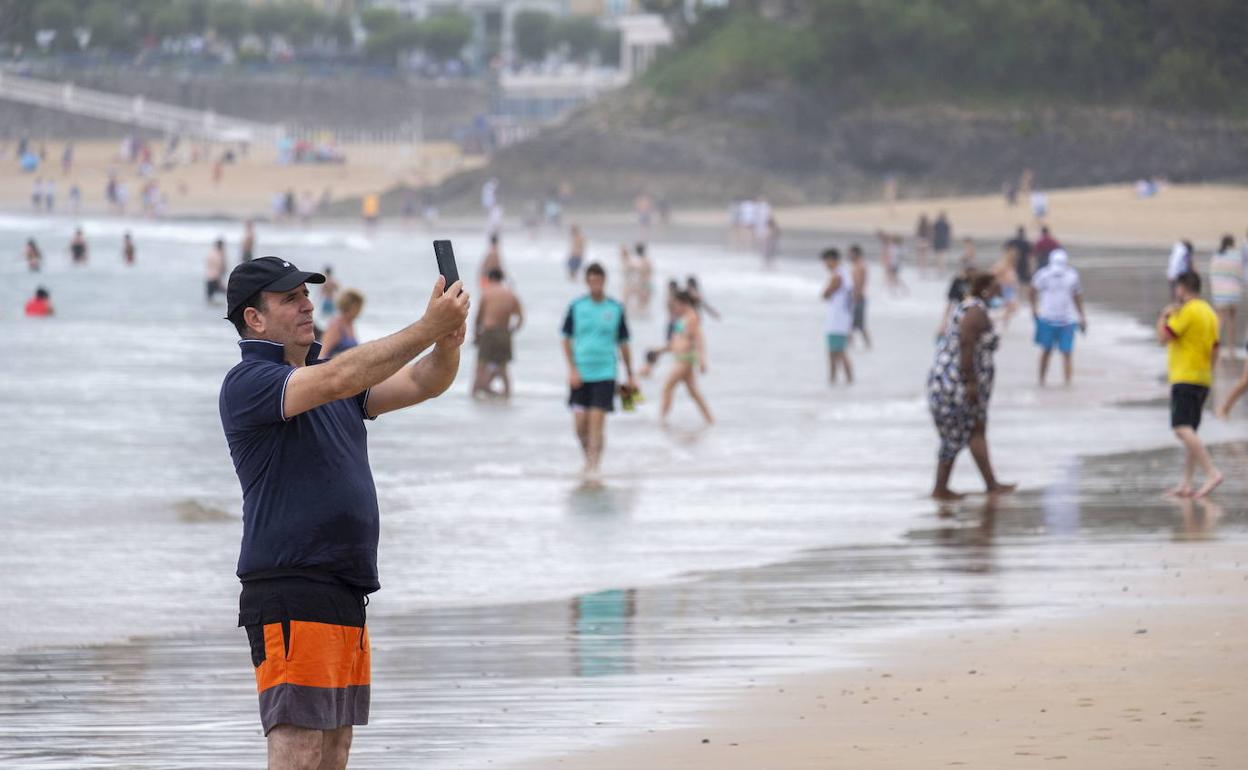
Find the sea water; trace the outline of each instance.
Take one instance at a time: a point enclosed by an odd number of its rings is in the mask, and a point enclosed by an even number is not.
[[[634,363],[664,340],[663,285],[695,274],[720,319],[705,318],[709,372],[700,381],[718,422],[708,429],[682,391],[667,428],[657,418],[665,365],[642,384],[646,404],[609,418],[602,484],[584,484],[569,411],[560,329],[568,303],[586,291],[564,271],[565,238],[505,232],[502,262],[526,312],[516,343],[511,403],[476,402],[468,394],[474,351],[466,345],[460,375],[445,396],[368,424],[370,456],[381,508],[380,591],[370,608],[379,671],[420,689],[378,690],[375,735],[402,745],[422,716],[459,728],[483,701],[496,708],[490,733],[419,732],[428,758],[513,749],[509,729],[532,738],[533,724],[575,720],[584,697],[612,703],[602,721],[628,726],[629,688],[655,687],[684,670],[747,667],[758,651],[794,644],[793,625],[899,627],[916,618],[928,624],[1043,603],[1026,578],[1061,564],[1099,564],[1098,536],[1120,543],[1172,530],[1167,508],[1124,518],[1113,505],[1072,507],[1060,491],[1087,485],[1084,457],[1169,448],[1163,352],[1137,320],[1092,303],[1092,333],[1078,341],[1075,385],[1039,389],[1026,311],[1002,332],[989,434],[998,476],[1033,491],[1036,515],[1003,516],[1006,549],[989,554],[944,548],[980,537],[977,507],[963,527],[934,527],[936,507],[929,501],[937,444],[923,389],[944,304],[945,279],[905,273],[910,292],[892,297],[873,268],[868,312],[874,348],[852,347],[855,384],[829,385],[822,329],[824,268],[813,255],[764,272],[754,256],[713,243],[653,240],[655,298],[648,313],[629,313]],[[227,703],[248,702],[245,646],[235,630],[241,495],[219,422],[216,399],[222,377],[238,359],[237,333],[203,294],[203,262],[214,238],[227,238],[236,262],[237,223],[85,220],[91,261],[71,266],[67,244],[78,221],[9,216],[0,219],[0,323],[7,349],[0,378],[0,490],[5,528],[0,557],[0,648],[9,657],[0,700],[44,726],[55,712],[71,764],[109,766],[192,751],[181,737],[141,750],[155,735],[220,725],[233,736],[254,729],[254,713],[207,708],[224,674],[239,679]],[[278,255],[309,271],[332,265],[336,279],[367,296],[356,332],[363,341],[383,336],[420,317],[435,281],[432,238],[450,237],[472,292],[486,239],[479,230],[334,225],[260,227],[258,255]],[[101,714],[62,711],[39,693],[28,710],[19,704],[41,670],[54,670]],[[610,682],[612,687],[534,702],[531,687],[565,678]],[[608,295],[622,291],[617,243],[590,234],[590,257],[608,268]],[[39,284],[52,292],[54,319],[23,319],[21,306]],[[827,646],[812,636],[789,651],[787,664],[829,662]],[[143,659],[142,696],[111,695],[136,656]],[[1106,496],[1135,494],[1162,481],[1106,471],[1116,481]],[[1244,440],[1245,424],[1209,422],[1201,433],[1210,441]],[[46,256],[42,273],[27,273],[21,249],[27,237],[37,238]],[[101,730],[123,734],[114,758],[88,752]],[[972,492],[981,485],[969,457],[962,457],[952,485]],[[119,238],[128,229],[138,246],[137,264],[122,264]],[[1073,539],[1077,547],[1037,550],[1035,535]],[[41,749],[32,743],[10,755],[37,764]],[[528,689],[472,674],[497,668],[501,681],[526,680]],[[1243,518],[1231,515],[1225,536],[1242,537]],[[242,766],[255,757],[255,742],[235,750]],[[988,570],[1004,576],[989,583],[965,577]],[[648,616],[663,621],[637,630],[630,619]],[[434,709],[411,712],[412,698]],[[162,730],[146,727],[156,711]]]

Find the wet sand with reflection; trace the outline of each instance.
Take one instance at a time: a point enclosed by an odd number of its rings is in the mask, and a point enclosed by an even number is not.
[[[715,704],[746,704],[733,718],[749,722],[760,705],[739,699],[797,672],[840,669],[843,675],[881,664],[882,650],[924,658],[929,637],[1004,624],[1051,623],[1070,613],[1122,609],[1149,597],[1161,565],[1178,565],[1192,575],[1229,569],[1242,584],[1248,521],[1243,474],[1230,476],[1220,504],[1180,504],[1158,497],[1179,454],[1171,450],[1087,458],[1058,485],[1000,500],[974,499],[946,508],[893,544],[821,548],[762,567],[690,574],[670,585],[601,591],[562,601],[388,612],[379,600],[370,616],[375,658],[373,721],[358,733],[352,765],[377,768],[479,768],[610,745],[653,731],[689,736]],[[264,761],[242,631],[143,636],[118,644],[29,651],[0,657],[0,762],[6,767],[194,767],[257,767]],[[1237,443],[1214,448],[1219,463],[1243,463],[1248,445]],[[584,505],[616,506],[609,489],[585,488]],[[823,754],[817,752],[780,766],[809,767]],[[1184,601],[1203,604],[1214,594],[1198,591]],[[1003,660],[984,645],[976,650],[1000,666]],[[887,719],[872,727],[877,738]]]

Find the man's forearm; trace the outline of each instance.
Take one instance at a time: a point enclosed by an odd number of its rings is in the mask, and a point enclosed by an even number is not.
[[[630,347],[627,343],[620,345],[621,356],[627,375],[630,380],[633,378],[633,372]]]
[[[1168,327],[1168,321],[1169,315],[1164,311],[1159,317],[1155,327],[1156,337],[1161,344],[1167,344],[1170,340],[1171,336]]]
[[[408,369],[409,375],[419,389],[423,399],[433,398],[445,392],[453,383],[459,368],[460,358],[460,346],[435,346],[433,353],[412,364]]]
[[[334,367],[336,376],[341,382],[340,391],[347,394],[359,393],[384,381],[435,342],[424,321],[418,321],[386,337],[359,345],[340,354],[323,366]]]

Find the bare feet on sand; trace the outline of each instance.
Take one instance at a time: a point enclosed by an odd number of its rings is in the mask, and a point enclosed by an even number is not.
[[[1203,498],[1210,494],[1224,479],[1222,472],[1216,472],[1213,476],[1208,477],[1205,482],[1195,493],[1192,497],[1199,498]]]
[[[947,489],[942,490],[939,489],[932,491],[931,498],[940,501],[958,501],[963,499],[967,496],[961,493],[957,493]]]
[[[1163,493],[1163,497],[1170,497],[1187,498],[1192,496],[1193,491],[1189,483],[1183,482],[1168,490]]]
[[[991,496],[995,495],[1008,494],[1012,493],[1017,490],[1018,485],[1015,483],[1002,484],[1004,483],[997,483],[987,488],[986,493]]]

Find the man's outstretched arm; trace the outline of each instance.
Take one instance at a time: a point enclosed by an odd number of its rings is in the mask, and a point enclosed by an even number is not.
[[[447,390],[454,381],[459,368],[461,347],[466,337],[466,324],[455,331],[438,340],[432,353],[389,377],[370,391],[366,405],[367,415],[373,417],[407,407],[438,396]]]
[[[443,294],[444,279],[439,277],[424,315],[421,319],[395,333],[348,350],[325,364],[296,369],[287,382],[283,402],[283,413],[286,419],[332,401],[351,397],[385,382],[407,363],[436,342],[452,334],[459,334],[466,321],[469,305],[468,295],[461,291],[458,283]],[[375,415],[373,398],[370,394],[369,405],[371,414]],[[456,348],[454,365],[458,366],[458,352]]]

